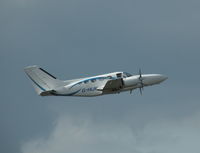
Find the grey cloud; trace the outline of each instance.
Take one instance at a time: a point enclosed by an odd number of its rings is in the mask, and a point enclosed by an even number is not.
[[[122,152],[127,153],[133,152],[142,153],[156,153],[160,152],[165,153],[172,153],[183,152],[181,153],[195,152],[199,147],[198,143],[198,139],[200,135],[199,130],[200,126],[199,121],[200,113],[199,111],[190,116],[179,120],[167,119],[163,119],[155,120],[145,124],[143,128],[136,130],[131,127],[131,125],[136,123],[120,124],[120,122],[114,124],[110,123],[103,123],[99,124],[95,122],[89,117],[76,117],[65,115],[61,115],[56,121],[53,129],[47,138],[41,137],[37,139],[31,140],[27,142],[22,145],[22,153],[34,153],[73,152],[90,152],[99,152],[118,153]]]

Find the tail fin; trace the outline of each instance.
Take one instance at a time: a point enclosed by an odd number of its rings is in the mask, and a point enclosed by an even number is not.
[[[64,82],[60,80],[56,79],[56,77],[55,77],[43,69],[38,67],[39,66],[29,66],[24,69],[26,74],[27,74],[29,78],[33,81],[33,85],[37,93],[38,94],[42,96],[52,95],[51,94],[51,90],[52,92],[55,88],[64,84]]]

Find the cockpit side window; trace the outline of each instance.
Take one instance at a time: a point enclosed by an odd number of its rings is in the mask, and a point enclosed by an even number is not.
[[[132,76],[130,73],[124,72],[123,71],[123,76],[124,78]]]

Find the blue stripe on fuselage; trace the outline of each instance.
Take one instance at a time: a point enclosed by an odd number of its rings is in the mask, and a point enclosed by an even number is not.
[[[71,88],[83,82],[97,79],[107,79],[109,77],[93,77],[95,78],[91,78],[83,80],[82,80],[76,83],[69,88]]]
[[[79,92],[81,89],[80,89],[76,91],[68,94],[58,94],[54,93],[53,95],[58,96],[72,96]]]

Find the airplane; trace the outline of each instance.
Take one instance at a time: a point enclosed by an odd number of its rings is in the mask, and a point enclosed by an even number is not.
[[[140,88],[139,89],[141,95],[142,95],[142,91],[144,87],[153,85],[158,84],[166,80],[168,77],[165,76],[160,74],[142,74],[140,69],[138,75],[132,75],[126,72],[116,72],[99,75],[95,76],[76,79],[63,81],[58,79],[57,78],[38,66],[34,65],[35,66],[29,66],[25,68],[24,69],[25,72],[32,81],[35,89],[38,95],[43,96],[77,96],[88,97],[99,96],[107,94],[114,94],[126,91],[130,91],[131,94],[134,89]]]

